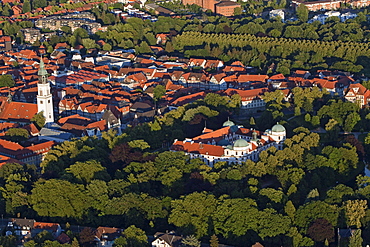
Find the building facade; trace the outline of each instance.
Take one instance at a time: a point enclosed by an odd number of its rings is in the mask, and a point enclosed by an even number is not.
[[[205,128],[201,135],[193,138],[186,139],[183,141],[175,140],[171,148],[172,151],[182,151],[189,155],[192,158],[199,158],[212,167],[216,162],[239,163],[245,162],[248,160],[257,161],[261,152],[271,147],[275,147],[279,150],[283,149],[283,144],[286,138],[286,131],[284,127],[278,123],[271,128],[263,132],[244,128],[240,126],[236,126],[232,121],[229,120],[224,123],[222,128],[214,131]]]
[[[37,101],[38,113],[43,112],[44,118],[45,116],[46,123],[50,123],[54,122],[54,116],[53,103],[50,85],[47,78],[47,72],[44,66],[44,63],[42,57],[40,59],[40,68],[38,72],[39,79],[38,84],[38,90]]]
[[[241,8],[241,5],[238,3],[230,1],[222,1],[224,2],[220,2],[216,4],[215,5],[215,13],[225,16],[233,16],[236,8]]]

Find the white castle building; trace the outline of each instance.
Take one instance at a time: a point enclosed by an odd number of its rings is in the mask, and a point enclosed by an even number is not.
[[[170,149],[172,151],[182,151],[189,155],[192,158],[200,158],[208,165],[212,167],[216,162],[223,161],[230,163],[239,163],[244,162],[249,159],[255,161],[257,161],[261,152],[273,146],[280,150],[282,149],[286,136],[286,129],[278,123],[271,128],[263,132],[251,129],[247,129],[241,126],[237,126],[231,121],[229,120],[224,123],[222,128],[215,131],[205,128],[200,136],[195,137],[191,139],[189,138],[183,141],[175,140]]]

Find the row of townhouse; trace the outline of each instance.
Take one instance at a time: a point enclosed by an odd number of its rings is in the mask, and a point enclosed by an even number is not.
[[[46,231],[50,233],[53,238],[53,240],[58,242],[61,244],[71,244],[72,240],[71,237],[66,234],[59,223],[43,222],[38,222],[34,219],[20,218],[9,218],[5,230],[6,235],[11,235],[13,234],[23,243],[33,239],[41,232]],[[95,246],[100,247],[112,247],[116,239],[122,236],[123,229],[114,227],[106,227],[101,226],[92,229],[95,237],[93,241]],[[75,231],[74,234],[78,233],[86,227],[79,227],[79,229],[76,233]]]
[[[71,244],[72,240],[70,236],[66,234],[59,223],[45,222],[39,222],[33,219],[21,218],[11,218],[6,221],[5,232],[6,236],[14,234],[20,242],[24,243],[33,239],[41,232],[46,231],[50,233],[53,239],[61,244]],[[124,229],[116,227],[99,226],[98,228],[91,228],[94,235],[93,245],[99,247],[113,247],[116,239],[123,236]],[[173,231],[167,231],[165,232],[156,232],[152,238],[153,240],[150,245],[154,247],[176,247],[180,245],[183,238],[182,236]],[[87,227],[82,226],[76,231],[72,230],[73,234],[77,234]]]
[[[70,16],[77,15],[80,13],[87,13],[83,14],[83,18],[92,18],[94,17],[88,16],[89,12],[85,12],[93,8],[98,4],[103,3],[111,4],[118,2],[115,0],[107,0],[92,2],[91,1],[83,2],[84,3],[82,7],[78,7],[74,9],[67,8],[65,7],[66,3],[60,3],[58,7],[54,9],[54,6],[50,5],[43,8],[37,8],[32,10],[31,12],[23,13],[22,7],[24,2],[17,0],[2,0],[3,4],[7,3],[10,4],[13,12],[13,15],[9,17],[3,16],[4,19],[14,20],[15,19],[36,20],[52,15],[65,15]],[[73,2],[72,0],[68,2]],[[78,16],[74,18],[79,18]]]
[[[333,10],[340,9],[343,5],[347,4],[351,6],[353,8],[361,8],[366,7],[370,5],[370,1],[366,0],[330,0],[310,1],[294,0],[290,3],[293,8],[297,8],[298,6],[302,4],[306,6],[310,11]]]

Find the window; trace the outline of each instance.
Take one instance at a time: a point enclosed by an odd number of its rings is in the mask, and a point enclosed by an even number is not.
[[[50,100],[48,100],[48,103],[50,103]]]
[[[40,101],[40,104],[43,104],[43,101]]]
[[[43,96],[42,90],[39,91],[40,96]]]

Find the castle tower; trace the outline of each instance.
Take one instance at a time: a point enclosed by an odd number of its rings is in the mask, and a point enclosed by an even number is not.
[[[43,112],[43,114],[46,120],[46,123],[49,123],[54,122],[54,118],[53,105],[52,96],[50,88],[50,85],[47,78],[47,72],[44,65],[43,59],[41,56],[40,61],[40,68],[38,72],[38,78],[39,76],[38,85],[38,91],[37,100],[38,112]]]

